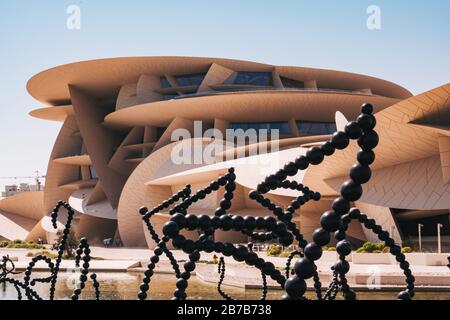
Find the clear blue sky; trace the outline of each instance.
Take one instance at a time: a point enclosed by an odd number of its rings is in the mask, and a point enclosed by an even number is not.
[[[35,73],[57,65],[82,60],[121,56],[148,55],[173,55],[210,56],[243,59],[281,65],[309,66],[342,70],[377,76],[403,85],[414,93],[422,92],[450,81],[450,23],[448,17],[450,13],[450,0],[425,0],[366,0],[325,1],[203,0],[156,1],[152,0],[86,0],[82,1],[48,0],[0,0],[0,102],[0,133],[1,139],[0,176],[30,176],[36,169],[45,172],[52,145],[61,125],[28,117],[28,112],[42,105],[30,97],[25,89],[26,82]],[[367,7],[373,3],[381,8],[382,30],[372,32],[366,27]],[[66,28],[67,7],[73,4],[81,7],[81,31],[71,31]],[[0,180],[0,186],[11,181]]]

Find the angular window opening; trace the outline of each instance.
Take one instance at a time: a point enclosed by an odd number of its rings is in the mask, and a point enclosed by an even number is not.
[[[319,122],[297,121],[297,127],[301,136],[323,135],[334,134],[337,130],[336,123],[320,122]]]
[[[291,129],[288,122],[272,122],[268,123],[230,123],[229,128],[230,129],[234,130],[241,129],[245,131],[251,129],[253,129],[257,131],[260,130],[268,130],[269,135],[271,130],[278,130],[279,135],[290,135],[292,134]]]
[[[177,85],[180,86],[198,86],[202,83],[204,79],[206,74],[204,73],[200,73],[198,74],[194,74],[186,75],[176,76]]]
[[[89,171],[91,180],[92,179],[98,179],[98,176],[96,170],[94,166],[89,166]]]
[[[266,86],[273,86],[273,77],[271,72],[247,72],[241,71],[243,72],[238,72],[234,74],[228,79],[223,83],[230,84],[243,85]]]
[[[281,80],[284,87],[285,88],[291,88],[304,89],[305,87],[305,83],[302,81],[292,79],[284,77],[280,77]]]
[[[162,89],[163,88],[170,88],[172,87],[170,83],[166,77],[165,76],[161,76],[163,77],[160,77],[160,81]]]

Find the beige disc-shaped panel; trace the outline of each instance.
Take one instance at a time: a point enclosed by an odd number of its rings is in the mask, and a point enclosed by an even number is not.
[[[139,213],[139,209],[144,206],[151,208],[157,205],[162,201],[166,200],[166,192],[161,192],[158,197],[158,191],[152,190],[146,186],[146,182],[153,179],[202,166],[204,164],[174,164],[171,160],[172,150],[179,144],[193,144],[197,139],[192,139],[172,143],[161,148],[149,155],[133,172],[127,181],[124,187],[120,198],[117,215],[119,232],[123,244],[128,247],[147,247],[147,243],[145,238],[142,219]],[[211,143],[210,139],[204,139],[204,143]],[[152,196],[148,195],[152,192]]]

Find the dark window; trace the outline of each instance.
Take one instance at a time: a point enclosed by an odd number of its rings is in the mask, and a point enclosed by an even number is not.
[[[233,84],[244,85],[267,86],[273,86],[273,80],[272,73],[270,72],[238,72],[234,80]]]
[[[161,87],[164,88],[170,88],[172,87],[170,83],[165,76],[161,77],[160,76]]]
[[[158,141],[162,136],[166,130],[166,128],[163,128],[160,127],[156,128],[156,141]]]
[[[176,94],[164,94],[162,98],[164,99],[162,100],[170,100],[174,99],[180,95]]]
[[[200,74],[196,74],[177,76],[176,79],[178,86],[198,86],[202,83],[205,76],[204,72]]]
[[[229,128],[230,129],[234,130],[239,129],[241,129],[245,131],[249,129],[253,129],[257,131],[265,129],[269,131],[274,130],[278,130],[279,135],[291,135],[291,130],[289,125],[288,122],[273,122],[269,123],[230,123]]]
[[[98,177],[96,170],[94,166],[89,166],[90,175],[91,179],[97,179]]]
[[[297,126],[299,130],[300,135],[304,136],[307,135],[323,135],[332,134],[337,131],[336,125],[335,123],[319,122],[318,122],[297,121]]]
[[[448,236],[450,235],[450,215],[446,214],[445,215],[441,215],[408,220],[401,221],[397,221],[399,227],[401,232],[404,237],[418,237],[418,223],[423,225],[421,232],[422,236],[437,236],[437,224],[442,224],[443,226],[441,229],[441,235]]]
[[[303,81],[294,80],[289,78],[281,77],[280,78],[284,87],[287,88],[297,88],[301,89],[305,88],[305,85]]]

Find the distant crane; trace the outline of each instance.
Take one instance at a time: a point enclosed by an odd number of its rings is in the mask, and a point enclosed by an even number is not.
[[[36,175],[34,176],[22,177],[18,176],[14,177],[0,177],[0,179],[6,179],[10,180],[15,179],[13,180],[22,179],[33,179],[36,181],[37,191],[41,191],[41,185],[42,187],[41,179],[45,179],[47,177],[44,175],[40,175],[39,171],[37,170],[35,171]]]

